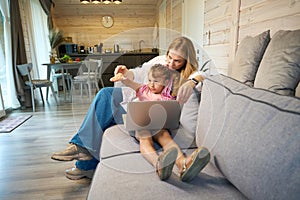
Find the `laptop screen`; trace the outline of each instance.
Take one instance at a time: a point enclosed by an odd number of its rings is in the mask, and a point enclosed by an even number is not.
[[[124,121],[125,128],[129,131],[134,130],[159,130],[164,128],[167,129],[174,129],[178,128],[179,124],[179,120],[181,111],[180,105],[177,101],[173,100],[166,101],[139,101],[129,102],[127,109],[127,114]]]

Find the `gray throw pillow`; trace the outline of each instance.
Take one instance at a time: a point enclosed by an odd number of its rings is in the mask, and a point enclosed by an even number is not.
[[[253,86],[254,81],[258,67],[260,63],[266,48],[270,40],[270,31],[268,30],[254,37],[248,36],[245,37],[240,43],[237,50],[236,55],[236,56],[232,65],[232,72],[231,77],[242,82],[247,84],[248,85]]]
[[[287,95],[295,95],[295,90],[300,80],[300,30],[288,31],[281,30],[276,32],[267,48],[258,70],[255,78],[254,87],[266,89],[280,94]]]

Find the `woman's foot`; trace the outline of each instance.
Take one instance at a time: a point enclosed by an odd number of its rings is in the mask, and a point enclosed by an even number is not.
[[[63,151],[54,153],[51,157],[52,159],[60,161],[71,161],[75,159],[78,160],[90,160],[93,158],[87,149],[75,144],[71,144]]]
[[[163,152],[158,158],[158,160],[156,166],[156,171],[158,175],[161,180],[166,180],[171,176],[173,168],[174,165],[178,154],[178,152],[177,148],[173,147]]]
[[[81,170],[75,167],[74,167],[70,169],[67,169],[65,172],[66,177],[72,180],[78,180],[83,178],[87,178],[92,179],[93,175],[95,171],[96,170]]]
[[[185,182],[188,182],[195,178],[200,172],[208,163],[210,160],[210,154],[208,149],[204,147],[203,147],[196,149],[190,156],[190,157],[183,160],[183,165],[182,170],[180,174],[180,179]]]

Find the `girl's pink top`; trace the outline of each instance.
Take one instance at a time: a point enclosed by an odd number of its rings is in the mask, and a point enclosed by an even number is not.
[[[154,93],[150,91],[149,87],[146,85],[142,85],[144,86],[140,87],[136,94],[140,101],[148,101],[165,100],[174,100],[177,98],[171,95],[171,91],[172,81],[170,81],[168,85],[164,88],[161,94],[154,94]]]

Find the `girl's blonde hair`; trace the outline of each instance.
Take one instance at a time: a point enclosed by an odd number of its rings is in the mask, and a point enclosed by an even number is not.
[[[167,67],[161,64],[156,64],[154,65],[150,68],[150,69],[148,73],[148,75],[150,74],[155,78],[163,78],[163,80],[171,80],[171,70]]]
[[[184,58],[186,62],[184,66],[183,66],[178,70],[176,70],[180,73],[180,77],[175,75],[173,85],[173,93],[176,95],[180,86],[184,83],[193,72],[197,71],[198,67],[198,64],[196,56],[196,52],[193,44],[191,40],[185,37],[179,37],[175,39],[174,39],[172,43],[170,44],[167,52],[167,56],[171,50],[178,52],[180,56]]]
[[[151,74],[153,78],[158,78],[158,77],[163,79],[164,81],[168,80],[168,84],[164,85],[166,87],[169,83],[170,85],[170,81],[172,81],[171,96],[175,97],[176,95],[176,93],[174,93],[174,80],[179,78],[176,77],[180,74],[176,71],[172,70],[165,66],[161,64],[154,64],[150,69],[148,73],[148,75]]]

